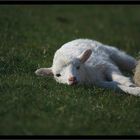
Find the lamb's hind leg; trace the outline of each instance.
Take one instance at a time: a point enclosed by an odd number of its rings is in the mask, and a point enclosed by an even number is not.
[[[131,71],[135,68],[137,63],[136,59],[122,51],[121,51],[118,49],[114,47],[111,47],[107,46],[105,47],[109,54],[111,59],[117,64],[120,69],[124,70]]]

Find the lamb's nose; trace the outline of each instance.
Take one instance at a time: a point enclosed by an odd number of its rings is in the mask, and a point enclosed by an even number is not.
[[[72,76],[73,77],[69,77],[68,80],[71,81],[77,81],[76,77]]]

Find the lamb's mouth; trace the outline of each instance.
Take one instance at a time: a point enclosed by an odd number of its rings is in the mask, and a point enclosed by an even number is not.
[[[74,82],[69,82],[68,85],[73,86],[73,85],[77,85],[78,83],[78,81],[72,81]]]

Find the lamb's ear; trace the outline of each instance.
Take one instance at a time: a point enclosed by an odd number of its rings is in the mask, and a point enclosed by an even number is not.
[[[83,63],[88,60],[88,59],[92,53],[92,50],[90,49],[88,49],[85,51],[78,57],[81,63],[82,62]]]
[[[41,69],[37,69],[35,72],[36,75],[43,76],[53,76],[52,68],[39,68]]]

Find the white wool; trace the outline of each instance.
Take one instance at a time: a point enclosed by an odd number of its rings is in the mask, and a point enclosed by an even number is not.
[[[60,49],[57,50],[54,56],[52,67],[48,69],[40,69],[36,71],[37,76],[38,75],[48,75],[51,73],[53,74],[55,79],[57,82],[66,84],[71,85],[71,80],[68,80],[75,76],[77,83],[80,84],[90,84],[105,88],[118,89],[119,89],[127,93],[140,96],[140,87],[135,87],[134,83],[132,82],[130,78],[123,75],[120,70],[122,69],[130,71],[134,68],[135,68],[137,61],[132,57],[122,51],[118,50],[117,48],[102,44],[102,43],[93,40],[85,39],[77,39],[63,45]],[[80,67],[79,69],[77,68]]]

